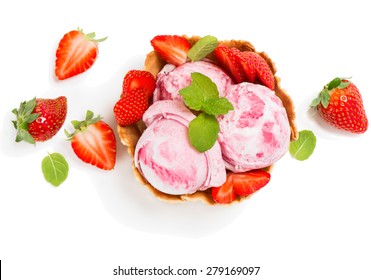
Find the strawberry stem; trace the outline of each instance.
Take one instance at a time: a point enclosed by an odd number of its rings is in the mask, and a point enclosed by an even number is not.
[[[12,121],[14,127],[17,131],[17,133],[15,141],[17,142],[24,141],[32,144],[36,144],[34,139],[28,131],[28,124],[34,121],[38,118],[40,114],[36,113],[32,113],[34,109],[36,106],[36,97],[28,101],[24,101],[20,103],[20,105],[18,109],[16,108],[12,110],[12,113],[16,115],[16,120]]]
[[[90,41],[96,42],[96,43],[105,41],[108,37],[107,36],[103,38],[97,39],[95,39],[96,34],[95,33],[95,32],[88,33],[84,33],[83,29],[79,27],[78,26],[77,30],[82,33],[87,40]]]
[[[102,119],[103,118],[99,115],[95,117],[93,112],[89,110],[87,110],[85,120],[81,121],[75,120],[71,121],[71,123],[75,129],[76,130],[71,133],[69,133],[66,129],[64,130],[66,137],[67,135],[67,140],[71,140],[72,139],[74,135],[87,129],[88,126],[96,123]]]
[[[331,91],[334,89],[338,88],[339,89],[343,89],[347,87],[350,83],[348,80],[348,78],[344,78],[336,77],[327,84],[325,85],[323,89],[318,95],[312,102],[310,106],[311,107],[317,109],[317,106],[321,105],[325,108],[327,108],[330,102]]]

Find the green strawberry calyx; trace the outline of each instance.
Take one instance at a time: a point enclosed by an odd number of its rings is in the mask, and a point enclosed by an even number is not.
[[[93,111],[87,110],[85,120],[81,121],[75,120],[71,121],[71,123],[75,130],[74,132],[70,133],[65,129],[64,131],[67,138],[67,140],[71,140],[75,134],[85,131],[88,127],[89,125],[94,124],[100,121],[102,118],[100,115],[96,116],[95,117]]]
[[[12,110],[12,113],[16,115],[16,120],[11,121],[13,122],[14,127],[17,131],[17,133],[15,141],[17,142],[24,141],[35,145],[35,141],[31,134],[29,133],[28,128],[29,124],[36,120],[40,115],[39,113],[33,113],[34,110],[36,106],[36,97],[32,99],[28,101],[24,101],[20,103],[20,105],[18,109],[16,108]]]
[[[344,89],[348,87],[348,85],[352,82],[348,81],[351,78],[344,78],[336,77],[331,81],[327,84],[326,84],[322,90],[318,95],[312,102],[310,106],[311,107],[316,109],[319,106],[317,105],[321,105],[325,108],[327,108],[330,102],[330,101],[331,93],[330,95],[331,90],[336,89],[334,88],[340,89]]]

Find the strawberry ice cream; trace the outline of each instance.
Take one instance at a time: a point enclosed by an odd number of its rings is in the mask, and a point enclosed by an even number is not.
[[[229,87],[226,96],[233,105],[235,109],[227,114],[218,117],[220,128],[218,139],[222,152],[225,163],[227,168],[234,172],[243,172],[255,169],[263,168],[269,166],[278,160],[285,154],[288,149],[290,141],[290,128],[287,114],[283,106],[281,101],[272,90],[260,85],[248,83],[242,83]]]
[[[191,77],[191,73],[196,72],[200,73],[210,78],[217,86],[220,97],[224,97],[228,87],[233,83],[231,79],[221,68],[214,64],[204,61],[198,61],[190,63],[192,62],[185,63],[175,68],[175,66],[170,64],[165,65],[162,70],[158,74],[156,88],[153,94],[153,101],[155,102],[159,100],[182,100],[182,96],[179,94],[179,90],[184,88],[190,85],[192,81]]]
[[[147,127],[136,145],[134,157],[134,164],[152,186],[164,193],[177,195],[182,194],[190,194],[200,190],[204,190],[212,186],[219,186],[225,182],[226,178],[226,172],[219,144],[216,142],[214,146],[206,152],[200,153],[189,143],[189,139],[187,134],[189,122],[196,117],[185,106],[182,101],[165,100],[156,102],[144,113],[143,120]]]

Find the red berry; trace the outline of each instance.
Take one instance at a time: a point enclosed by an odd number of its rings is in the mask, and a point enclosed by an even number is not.
[[[243,197],[250,195],[265,186],[270,180],[270,174],[262,170],[253,170],[248,172],[240,173],[236,173],[228,172],[226,181],[221,187],[212,187],[212,196],[215,202],[219,203],[226,204],[233,202],[238,196]]]
[[[119,125],[124,126],[130,125],[135,123],[141,119],[144,113],[148,107],[148,100],[147,96],[142,89],[137,89],[131,91],[120,98],[120,99],[115,105],[113,110],[116,121]]]
[[[123,83],[123,90],[122,97],[125,93],[138,89],[142,89],[149,99],[149,97],[151,97],[156,87],[156,81],[152,74],[150,72],[141,70],[131,70],[125,75]]]
[[[82,29],[78,29],[66,33],[59,43],[56,53],[56,61],[55,72],[56,76],[59,80],[63,80],[68,78],[79,74],[84,72],[91,67],[94,63],[97,57],[98,53],[98,42],[104,41],[107,37],[100,39],[95,39],[95,32],[91,33],[85,34]]]
[[[243,70],[240,64],[238,56],[238,50],[233,48],[231,49],[226,46],[221,44],[214,50],[214,54],[219,64],[232,78],[236,83],[240,83],[244,81],[245,81],[246,78]]]
[[[151,44],[156,52],[160,55],[160,57],[168,63],[178,66],[186,62],[187,58],[187,54],[191,46],[187,39],[183,37],[176,35],[158,35],[151,40]]]
[[[261,84],[273,90],[274,90],[275,86],[275,82],[273,73],[265,59],[257,53],[253,52],[241,52],[241,57],[240,61],[245,73],[248,82]]]
[[[247,196],[255,192],[265,186],[270,180],[271,174],[262,170],[252,170],[252,171],[241,173],[232,173],[233,181],[233,185],[235,193],[240,196]]]
[[[85,162],[104,170],[110,170],[114,168],[116,160],[116,141],[114,132],[108,124],[101,120],[100,116],[95,117],[91,111],[87,111],[86,118],[84,121],[72,121],[75,131],[72,133],[65,132],[69,140],[71,140],[71,147],[78,158]]]
[[[16,116],[17,120],[13,121],[14,126],[17,130],[16,143],[23,140],[30,143],[41,142],[51,139],[61,128],[66,118],[67,112],[67,101],[66,97],[62,96],[55,99],[46,99],[40,98],[22,102],[19,108],[12,111]]]
[[[316,99],[312,102],[311,106],[317,108],[321,117],[330,124],[340,129],[355,133],[364,133],[368,128],[368,122],[361,95],[357,87],[351,82],[345,79],[336,78],[327,84]]]

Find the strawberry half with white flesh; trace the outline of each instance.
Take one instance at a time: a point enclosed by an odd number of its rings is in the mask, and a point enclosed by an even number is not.
[[[226,181],[221,187],[212,187],[212,196],[215,202],[222,204],[227,204],[232,202],[238,197],[244,197],[248,196],[252,194],[266,185],[270,181],[271,175],[267,172],[263,170],[253,170],[248,172],[240,173],[236,173],[228,172]]]
[[[71,142],[72,148],[78,158],[85,162],[93,165],[101,169],[110,170],[114,168],[116,160],[116,141],[114,132],[108,124],[101,120],[102,119],[98,114],[95,118],[93,112],[88,110],[86,114],[86,119],[83,121],[73,121],[71,122],[75,130],[72,134],[65,130],[65,134]]]
[[[168,63],[178,66],[186,62],[187,58],[187,54],[191,46],[187,39],[177,35],[158,35],[151,40],[151,44],[156,52],[160,55],[160,57]]]
[[[81,29],[71,31],[64,35],[60,42],[56,52],[56,59],[55,72],[56,76],[59,80],[63,80],[79,74],[84,72],[90,68],[94,63],[97,57],[98,53],[98,43],[103,41],[107,39],[107,37],[100,39],[95,39],[95,32],[85,34],[82,29]]]

